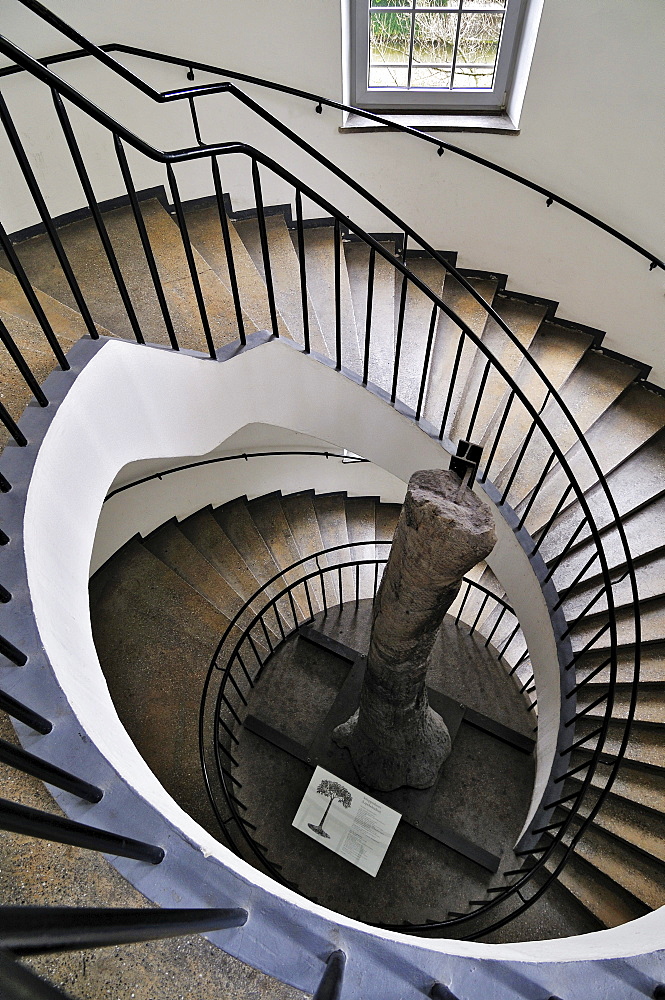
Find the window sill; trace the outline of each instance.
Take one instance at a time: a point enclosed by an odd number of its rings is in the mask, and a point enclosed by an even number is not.
[[[423,131],[432,132],[470,132],[518,135],[520,130],[505,113],[497,115],[437,113],[426,114],[417,113],[383,114],[382,116],[390,121]],[[340,133],[393,131],[390,126],[381,124],[365,118],[359,114],[345,113],[343,124],[339,128]]]

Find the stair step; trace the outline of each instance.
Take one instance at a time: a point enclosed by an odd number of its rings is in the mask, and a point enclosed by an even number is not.
[[[272,493],[250,501],[247,505],[253,521],[278,567],[284,569],[301,559],[301,554],[297,541],[284,512],[280,493]],[[304,619],[309,618],[309,610],[303,588],[297,588],[292,595]],[[290,584],[301,577],[301,570],[299,568],[283,576],[286,583]]]
[[[434,346],[432,351],[424,411],[425,418],[437,428],[441,427],[459,343],[460,329],[455,322],[442,312],[438,320]],[[482,334],[487,318],[486,309],[476,301],[457,280],[448,275],[445,282],[442,297],[447,306],[477,334]],[[457,368],[457,374],[452,391],[446,424],[446,433],[455,413],[463,391],[463,386],[476,354],[476,346],[465,338]],[[470,284],[486,303],[492,304],[498,283],[491,279],[469,279]]]
[[[637,588],[640,601],[647,601],[662,596],[665,589],[665,553],[661,550],[660,554],[654,553],[638,561],[634,566]],[[567,620],[571,621],[577,614],[581,613],[602,590],[602,594],[592,606],[594,612],[607,610],[607,594],[602,576],[597,576],[577,586],[564,601],[563,607]],[[613,582],[612,591],[614,607],[618,609],[634,604],[631,580],[624,564],[613,570],[610,576]]]
[[[427,342],[433,307],[431,299],[412,282],[406,281],[397,388],[397,398],[413,410],[417,408],[421,387]],[[446,273],[445,269],[435,260],[408,256],[406,263],[411,272],[422,281],[438,296],[442,297]],[[402,306],[402,290],[404,286],[402,273],[395,270],[394,317],[395,339],[399,330],[399,319]]]
[[[659,597],[652,600],[642,602],[640,609],[641,637],[643,642],[657,642],[664,636],[665,598]],[[584,647],[607,621],[607,613],[594,614],[592,610],[574,626],[570,634],[573,650],[578,651]],[[615,616],[617,631],[617,640],[619,645],[632,645],[635,641],[635,618],[632,605],[617,609]],[[608,642],[609,630],[598,641],[604,643]]]
[[[488,360],[480,351],[468,376],[460,404],[451,426],[450,437],[456,443],[459,439],[468,440],[471,425],[479,391],[484,380],[482,399],[477,410],[470,437],[475,443],[481,440],[506,392],[506,381],[490,366],[485,379],[483,379]],[[546,312],[547,306],[497,295],[492,306],[506,323],[522,346],[528,350],[537,334]],[[522,352],[508,337],[494,319],[489,317],[483,332],[482,341],[494,357],[514,378],[524,359]]]
[[[608,833],[658,862],[665,863],[665,816],[654,814],[653,810],[642,808],[633,802],[629,802],[615,795],[612,790],[593,820],[593,826]],[[580,817],[587,818],[592,806],[596,804],[598,795],[592,797],[587,794],[579,812]],[[579,789],[583,783],[573,777],[566,786],[566,792]],[[567,809],[562,809],[560,813],[567,813]]]
[[[332,226],[304,229],[304,236],[307,270],[307,286],[316,314],[328,357],[336,359],[335,287],[335,267],[334,230]],[[340,239],[340,298],[342,345],[342,366],[362,374],[362,353],[357,333],[348,274],[345,261],[345,245]]]
[[[120,718],[145,761],[176,801],[212,833],[217,827],[206,793],[199,761],[198,724],[201,692],[217,643],[229,622],[210,603],[136,540],[132,540],[99,570],[90,583],[91,607],[94,640],[109,689]]]
[[[184,580],[222,614],[230,620],[239,612],[243,604],[241,597],[217,571],[205,557],[183,533],[176,521],[167,522],[143,540],[144,546]],[[247,613],[241,623],[245,622],[249,617]]]
[[[377,253],[375,257],[371,315],[370,350],[368,368],[368,381],[391,393],[394,361],[394,349],[395,269],[392,263]],[[345,255],[359,343],[364,356],[366,328],[370,248],[362,241],[345,242]],[[393,242],[381,244],[394,255],[395,246]]]
[[[621,396],[586,432],[586,439],[604,475],[608,474],[662,430],[665,425],[665,398],[646,391],[640,385],[631,385]],[[533,508],[527,520],[527,525],[532,534],[549,519],[569,481],[569,477],[556,466],[541,488],[537,504]],[[598,482],[598,477],[580,444],[576,443],[568,451],[566,458],[577,481],[585,492]]]
[[[640,690],[634,716],[637,721],[665,726],[665,690],[651,688]],[[627,719],[631,695],[631,685],[616,685],[612,714],[615,719]],[[590,685],[588,691],[584,696],[578,694],[578,709],[582,709],[596,700],[600,693],[597,687]],[[605,704],[601,703],[595,708],[587,712],[587,717],[591,719],[604,717]]]
[[[552,384],[555,390],[560,391],[588,350],[593,339],[580,331],[561,327],[550,321],[543,321],[528,351],[534,364],[523,358],[515,374],[515,380],[537,412],[542,407],[547,391],[538,372],[539,368]],[[532,417],[521,402],[513,400],[509,415],[509,430],[502,433],[497,443],[489,479],[493,481],[497,473],[514,453],[514,440],[524,440],[532,423]],[[505,389],[503,399],[482,438],[486,461],[495,443],[495,437],[499,430],[501,419],[510,397],[510,391]]]
[[[620,396],[635,377],[637,371],[629,365],[601,355],[594,351],[588,351],[559,391],[560,395],[573,415],[581,432],[585,434]],[[521,460],[520,467],[514,478],[508,501],[515,509],[537,482],[551,454],[551,447],[539,431],[535,431]],[[542,413],[542,417],[553,434],[561,450],[565,454],[576,444],[576,433],[566,417],[562,414],[558,403],[550,399]],[[523,447],[524,438],[521,434],[513,438],[514,452],[499,474],[494,475],[493,480],[500,490],[505,487]]]
[[[265,216],[265,222],[270,258],[273,287],[277,309],[290,336],[300,344],[304,344],[301,288],[299,260],[283,214]],[[257,219],[247,219],[234,224],[261,278],[265,283],[265,270],[258,223]],[[308,296],[308,318],[311,350],[322,352],[324,344],[314,306]]]
[[[581,857],[573,855],[558,876],[559,882],[592,914],[599,920],[604,927],[615,927],[648,913],[648,908],[603,875]],[[544,864],[549,871],[553,870],[555,861],[550,860]],[[556,852],[554,857],[558,860],[561,852]]]
[[[349,497],[346,501],[346,511],[347,531],[350,542],[375,542],[375,526],[377,499],[373,497]],[[358,567],[358,595],[360,599],[372,598],[374,594],[375,567],[371,565]],[[376,548],[374,544],[364,544],[351,549],[351,558],[360,560],[375,559]]]
[[[346,494],[341,492],[318,494],[314,495],[314,505],[322,539],[325,547],[328,548],[339,545],[348,545],[349,539],[346,518]],[[334,604],[340,601],[338,577],[337,572],[330,572],[325,575],[325,585],[329,604]],[[342,600],[351,599],[355,594],[355,577],[352,569],[348,568],[342,572]],[[328,565],[332,566],[351,559],[349,547],[328,554]]]
[[[614,499],[620,517],[639,511],[665,495],[665,431],[655,436],[607,477],[608,486]],[[556,557],[579,524],[582,516],[577,503],[571,505],[558,517],[541,548],[543,558],[548,562]],[[614,525],[614,517],[609,509],[602,489],[598,484],[587,493],[586,500],[598,529]],[[585,526],[576,538],[576,546],[581,546],[590,536],[589,528]]]
[[[632,726],[626,753],[626,761],[662,769],[665,768],[665,733],[661,727],[652,725],[648,723],[634,722]],[[603,753],[616,757],[625,729],[624,725],[620,722],[609,721],[608,737],[603,746]],[[581,719],[576,722],[575,741],[597,728],[599,724],[597,719],[589,720]],[[588,744],[592,748],[595,744],[595,739]]]
[[[653,770],[645,771],[635,768],[628,760],[621,764],[610,793],[612,797],[626,800],[629,804],[634,803],[646,810],[665,815],[665,774]],[[611,770],[611,764],[599,762],[592,780],[593,787],[604,788]],[[589,757],[577,752],[571,758],[571,767],[576,767]]]
[[[0,400],[14,420],[18,420],[26,407],[33,398],[33,394],[4,346],[0,344]],[[21,345],[21,350],[24,359],[37,381],[41,384],[55,368],[60,367],[52,353],[48,354],[40,350],[35,350],[29,344]],[[0,447],[4,445],[10,438],[9,432],[0,423]]]
[[[619,841],[599,827],[592,825],[585,833],[576,845],[575,852],[614,883],[650,909],[655,909],[665,903],[665,870],[659,862],[633,849],[625,842]],[[574,821],[573,828],[577,829],[579,824]]]
[[[665,683],[665,645],[661,643],[642,647],[640,658],[640,684],[655,684]],[[634,648],[626,648],[618,651],[617,664],[617,682],[622,683],[633,683],[635,664]],[[576,679],[578,683],[604,661],[609,653],[604,654],[590,652],[579,658],[576,667]],[[605,684],[609,681],[610,669],[608,665],[595,676],[589,684],[600,685]]]

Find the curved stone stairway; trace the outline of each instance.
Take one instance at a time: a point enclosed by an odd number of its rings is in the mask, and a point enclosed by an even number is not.
[[[644,627],[641,693],[627,755],[609,799],[560,877],[565,890],[603,927],[619,924],[665,902],[663,832],[664,789],[663,716],[665,585],[663,566],[665,398],[644,382],[646,372],[638,363],[603,352],[598,333],[556,319],[553,304],[505,290],[505,277],[468,272],[474,287],[494,306],[562,395],[594,449],[617,502],[637,564]],[[133,540],[117,558],[116,567],[131,553],[143,567],[143,578],[126,610],[138,619],[141,600],[147,601],[156,576],[169,575],[174,627],[186,629],[199,655],[222,629],[226,620],[221,595],[240,597],[240,578],[199,581],[193,590],[188,573],[200,572],[203,558],[192,535],[196,518],[177,526],[169,523],[140,545]],[[152,192],[140,204],[181,348],[206,349],[179,232],[163,201]],[[132,330],[91,219],[85,218],[59,228],[60,236],[101,335],[132,338]],[[205,201],[186,207],[187,223],[217,348],[237,339],[237,323],[216,208]],[[169,345],[163,319],[129,208],[117,208],[103,214],[146,342]],[[539,391],[528,366],[464,289],[435,262],[407,255],[407,264],[470,325],[536,403]],[[18,255],[65,351],[86,330],[46,236],[37,236],[17,244]],[[334,346],[333,228],[324,221],[305,230],[311,349],[331,358]],[[287,217],[278,209],[266,217],[280,334],[303,343],[298,261]],[[250,215],[229,223],[246,332],[270,328],[258,224]],[[341,287],[344,365],[360,372],[367,284],[368,250],[362,243],[343,241]],[[377,256],[369,381],[389,391],[400,293],[392,266]],[[54,367],[51,353],[14,276],[0,266],[0,316],[40,380]],[[416,404],[431,302],[411,288],[406,307],[397,396],[412,409]],[[445,432],[453,442],[465,436],[485,360],[468,342],[461,354]],[[422,414],[438,423],[457,348],[454,323],[442,315],[436,333]],[[547,457],[544,443],[534,434],[507,500],[518,513],[524,510]],[[506,486],[527,426],[526,418],[514,413],[492,465],[497,487]],[[475,418],[473,440],[487,442],[499,418],[505,391],[490,374]],[[562,492],[562,477],[555,462],[536,503],[529,510],[525,525],[535,539],[550,517]],[[586,478],[587,497],[602,526],[611,553],[613,578],[620,581],[626,569],[615,530],[593,478]],[[2,401],[16,418],[32,397],[4,349],[0,348]],[[577,502],[562,509],[540,552],[552,564],[580,517]],[[575,579],[590,553],[588,535],[583,531],[553,576],[560,592]],[[563,608],[569,619],[587,604],[601,582],[594,563],[567,597]],[[615,587],[622,656],[632,650],[627,580]],[[265,565],[252,567],[254,578],[293,553],[288,535],[270,540],[263,536]],[[605,607],[599,602],[570,637],[579,651],[604,621]],[[578,678],[593,670],[608,654],[601,641],[578,661]],[[581,705],[592,704],[607,679],[601,671],[583,691]],[[138,666],[152,669],[148,652],[136,663],[135,691],[144,699],[151,686],[138,678]],[[193,625],[185,612],[188,602],[204,608],[203,625]],[[593,728],[599,706],[578,722],[578,736]],[[620,671],[615,716],[625,713],[625,689]],[[551,401],[543,412],[554,426],[561,419]],[[192,803],[193,814],[206,822],[206,804]],[[570,439],[568,458],[579,465],[579,447]],[[498,587],[486,569],[477,573],[490,589]],[[527,659],[518,668],[527,678],[530,671]],[[476,627],[491,627],[487,613]],[[573,765],[585,758],[582,750],[575,752]],[[181,604],[175,596],[179,590],[189,596]],[[131,584],[116,580],[117,593]],[[203,519],[220,525],[209,511]],[[471,598],[464,616],[475,609]]]

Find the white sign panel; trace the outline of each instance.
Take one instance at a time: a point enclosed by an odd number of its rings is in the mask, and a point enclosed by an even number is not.
[[[317,767],[303,798],[292,825],[310,837],[371,875],[376,876],[401,817],[399,813],[320,767]]]

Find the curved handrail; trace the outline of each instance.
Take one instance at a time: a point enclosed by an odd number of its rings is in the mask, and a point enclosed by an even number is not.
[[[549,206],[555,203],[577,215],[629,247],[649,261],[651,270],[657,267],[665,269],[664,261],[612,226],[546,187],[486,158],[417,129],[365,110],[328,98],[262,78],[210,64],[169,55],[140,47],[117,43],[97,46],[37,0],[17,0],[25,7],[81,47],[79,51],[57,54],[38,61],[45,65],[90,56],[121,77],[157,103],[165,103],[185,99],[191,101],[196,97],[221,92],[226,89],[223,84],[211,84],[186,87],[168,91],[159,91],[108,54],[115,51],[189,68],[190,73],[194,70],[223,76],[292,96],[314,103],[318,111],[324,106],[356,115],[399,132],[411,135],[422,141],[436,146],[440,154],[446,150],[467,159],[507,178],[545,197]],[[18,65],[0,69],[0,77],[18,72],[23,68]]]

